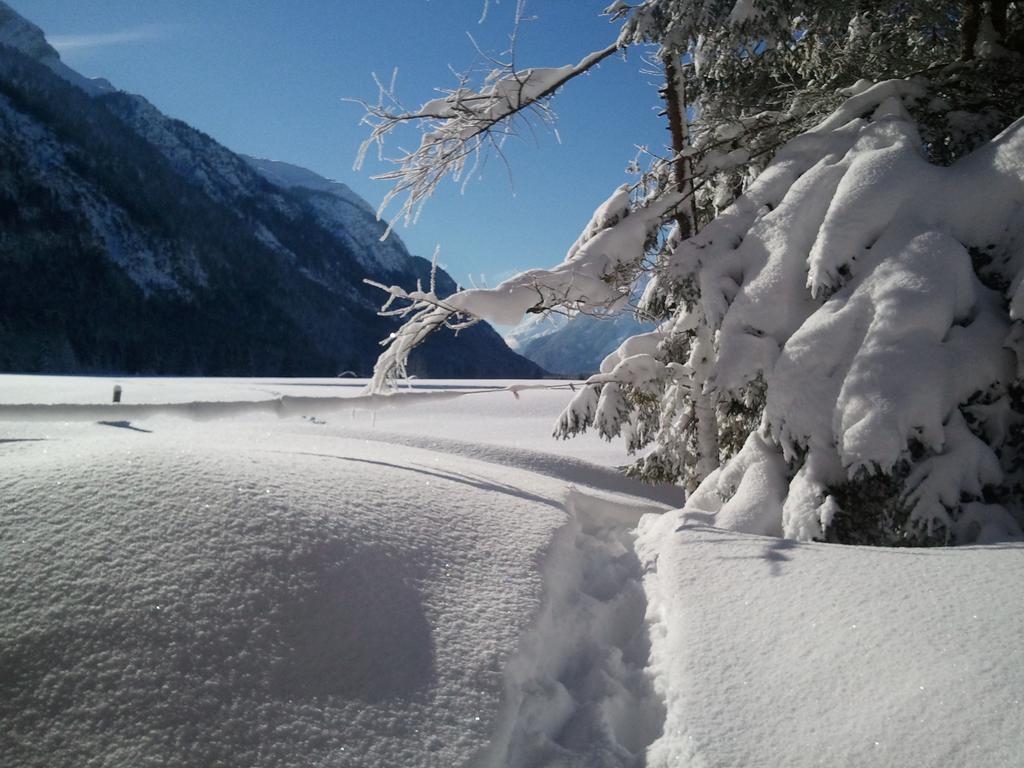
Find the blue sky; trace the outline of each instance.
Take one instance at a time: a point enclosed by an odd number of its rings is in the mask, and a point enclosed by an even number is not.
[[[479,58],[467,33],[486,51],[506,48],[515,4],[512,0],[491,1],[486,20],[479,23],[485,0],[108,0],[7,0],[18,12],[42,27],[68,64],[88,76],[106,76],[119,88],[146,96],[164,112],[198,127],[235,151],[294,163],[345,182],[376,206],[386,192],[386,184],[369,177],[385,167],[370,161],[359,173],[351,168],[366,129],[358,125],[361,109],[343,97],[375,98],[374,71],[386,79],[397,66],[399,96],[412,107],[436,95],[433,89],[454,83],[449,67],[465,69]],[[464,191],[449,181],[427,205],[417,225],[397,229],[412,251],[428,257],[439,244],[442,262],[458,281],[494,284],[515,270],[558,263],[596,206],[619,184],[629,180],[624,170],[638,143],[660,148],[668,135],[656,113],[658,102],[653,76],[645,75],[638,51],[625,61],[615,57],[591,74],[572,82],[555,100],[561,143],[544,130],[506,147],[512,177],[500,161],[490,161]],[[522,66],[561,66],[611,42],[617,30],[598,14],[608,0],[533,0],[526,9],[534,19],[521,30],[517,59]]]

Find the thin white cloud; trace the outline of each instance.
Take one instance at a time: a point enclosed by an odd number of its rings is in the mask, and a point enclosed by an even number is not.
[[[94,48],[138,43],[166,38],[177,29],[177,25],[155,24],[148,24],[132,28],[104,33],[59,35],[47,36],[48,42],[61,53]]]

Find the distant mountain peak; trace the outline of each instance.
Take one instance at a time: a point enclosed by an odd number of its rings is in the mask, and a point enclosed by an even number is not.
[[[284,189],[312,192],[316,198],[307,201],[322,225],[341,239],[352,242],[361,264],[372,272],[379,269],[401,271],[409,253],[398,235],[392,231],[384,242],[379,239],[387,226],[378,220],[373,207],[344,183],[324,177],[308,169],[285,162],[239,155],[268,182]]]
[[[8,45],[35,59],[48,65],[53,61],[60,61],[60,55],[47,41],[43,30],[20,15],[8,5],[0,0],[0,44]]]
[[[46,39],[45,34],[41,28],[24,18],[8,5],[0,0],[0,45],[7,45],[40,62],[63,79],[92,95],[102,94],[116,90],[110,82],[103,78],[87,78],[62,62],[59,53]]]
[[[285,188],[302,188],[329,193],[348,200],[370,212],[375,213],[370,205],[343,183],[320,175],[306,168],[282,161],[257,158],[240,154],[249,164],[268,180],[278,186]]]

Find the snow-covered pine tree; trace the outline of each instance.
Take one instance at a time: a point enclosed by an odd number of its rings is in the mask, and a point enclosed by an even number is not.
[[[413,113],[370,108],[374,140],[413,117],[425,124],[421,147],[401,157],[391,177],[412,212],[444,172],[458,171],[489,134],[546,102],[559,87],[613,53],[632,46],[654,46],[667,75],[664,94],[674,145],[634,186],[620,188],[599,208],[560,266],[523,273],[490,290],[463,291],[443,299],[430,292],[387,289],[408,319],[378,361],[374,387],[401,373],[408,350],[434,328],[486,318],[510,324],[527,312],[623,307],[636,281],[650,275],[642,309],[663,321],[658,331],[627,340],[569,404],[556,430],[564,438],[590,427],[646,452],[631,470],[644,478],[681,482],[689,490],[686,507],[724,527],[796,537],[867,543],[945,543],[1019,534],[1024,511],[1021,482],[1022,396],[1014,349],[1024,349],[1024,125],[1014,121],[1024,110],[1024,8],[1007,2],[788,2],[781,0],[646,0],[635,5],[617,1],[605,12],[623,23],[616,43],[565,68],[496,73],[482,88],[460,87]]]

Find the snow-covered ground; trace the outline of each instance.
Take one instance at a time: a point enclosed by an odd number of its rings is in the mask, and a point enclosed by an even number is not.
[[[560,389],[493,390],[510,382],[420,382],[397,399],[363,398],[356,380],[109,379],[1,376],[0,395],[0,765],[25,766],[812,766],[1018,766],[1024,761],[1023,547],[1019,545],[923,551],[841,548],[732,533],[666,511],[682,502],[675,489],[640,487],[613,470],[627,460],[619,448],[594,439],[558,444],[548,435],[572,392]],[[109,404],[114,383],[123,387],[122,404]]]

